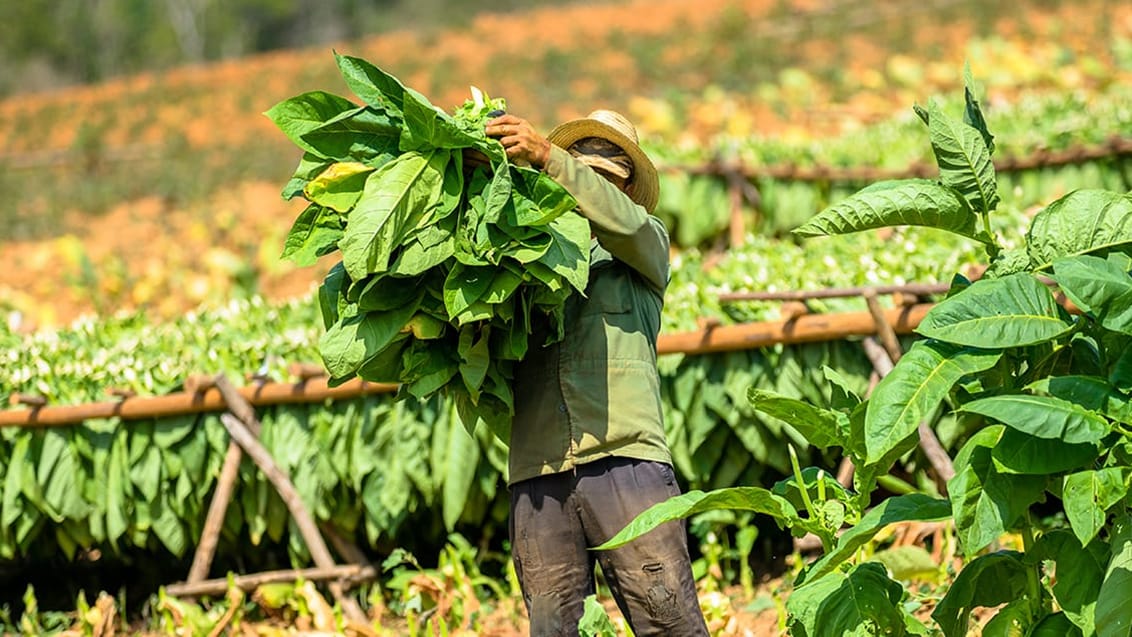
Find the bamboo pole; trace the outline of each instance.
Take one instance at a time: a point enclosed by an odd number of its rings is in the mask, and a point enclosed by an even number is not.
[[[293,582],[301,578],[310,581],[319,581],[334,580],[350,585],[375,579],[377,575],[376,567],[352,564],[323,568],[292,569],[270,571],[254,574],[233,576],[232,582],[234,586],[249,593],[259,586],[265,584],[285,582]],[[176,597],[196,597],[222,594],[228,590],[229,582],[227,578],[218,578],[192,583],[178,583],[166,587],[167,594]]]
[[[855,336],[865,336],[877,333],[873,315],[868,311],[831,314],[805,314],[787,321],[765,322],[705,328],[699,331],[662,335],[658,341],[658,355],[677,353],[697,354],[758,348],[779,344],[791,344],[843,339]],[[897,334],[911,334],[933,304],[917,304],[884,311],[884,317]]]
[[[720,161],[716,160],[699,165],[662,165],[657,168],[663,172],[698,175],[724,176],[735,173],[746,179],[769,178],[786,181],[854,183],[868,183],[882,180],[918,177],[930,177],[938,175],[938,167],[928,163],[914,163],[904,168],[888,169],[867,166],[853,167],[840,167],[820,166],[804,167],[791,164],[782,164],[767,166],[749,166],[740,161]],[[1078,164],[1132,155],[1132,138],[1113,136],[1104,143],[1090,146],[1082,145],[1058,151],[1037,150],[1028,155],[1017,157],[1005,157],[994,160],[995,170],[999,174]]]
[[[697,354],[758,348],[773,345],[836,340],[875,333],[876,325],[870,312],[827,314],[808,314],[784,320],[725,326],[708,325],[697,331],[659,335],[658,354]],[[148,397],[128,397],[118,401],[56,406],[47,405],[30,409],[0,411],[0,426],[43,427],[72,425],[90,419],[117,417],[126,420],[153,418],[195,413],[223,411],[229,405],[217,387],[198,376],[192,382],[200,390]],[[347,399],[370,394],[396,392],[397,384],[372,383],[354,379],[331,389],[324,374],[299,383],[264,383],[238,388],[238,394],[253,407]],[[918,304],[887,310],[885,316],[897,334],[912,333],[932,304]],[[305,374],[313,373],[310,365],[294,367]]]
[[[0,426],[25,426],[40,427],[72,425],[88,419],[109,418],[120,418],[124,420],[155,418],[186,414],[221,411],[227,406],[219,391],[214,386],[199,393],[179,392],[160,396],[130,397],[117,401],[72,405],[46,406],[30,409],[0,411]],[[240,395],[255,407],[283,404],[310,403],[326,400],[346,399],[370,394],[395,392],[399,386],[394,384],[374,383],[354,379],[334,388],[328,387],[326,377],[299,383],[266,383],[242,387],[238,390]]]
[[[951,286],[948,284],[906,284],[902,285],[866,286],[841,288],[828,288],[817,290],[799,290],[775,292],[736,292],[720,294],[718,299],[722,302],[755,301],[801,301],[826,298],[844,298],[868,295],[904,294],[912,296],[928,296],[946,293]]]
[[[243,455],[240,446],[233,441],[229,443],[224,462],[213,493],[200,539],[186,580],[188,584],[199,583],[207,577],[216,549],[228,506],[238,477],[238,471]]]
[[[189,584],[202,581],[207,577],[215,552],[226,513],[238,476],[238,471],[243,455],[240,445],[233,438],[229,444],[221,471],[211,500],[202,532],[187,579]],[[240,395],[237,388],[222,374],[212,378],[196,381],[202,385],[213,386],[220,392],[228,406],[229,411],[246,425],[253,436],[260,437],[260,426],[253,409]]]
[[[872,311],[793,315],[784,320],[729,325],[707,322],[699,330],[659,335],[657,354],[700,354],[760,348],[776,345],[842,340],[850,337],[876,335],[878,322]],[[210,386],[196,393],[182,392],[150,397],[127,397],[118,401],[54,406],[47,404],[33,408],[0,411],[0,426],[41,427],[74,425],[88,419],[115,418],[126,420],[153,418],[195,413],[223,411],[227,405],[217,387]],[[296,383],[259,383],[239,388],[238,393],[254,407],[348,399],[371,394],[396,392],[399,385],[386,383],[374,383],[354,379],[334,388],[328,387],[326,375],[307,363],[291,366],[309,379]],[[934,304],[916,303],[883,310],[882,315],[895,334],[911,334]],[[1072,314],[1081,311],[1059,293],[1056,300]],[[818,298],[808,292],[799,299]],[[886,288],[877,288],[879,294]]]

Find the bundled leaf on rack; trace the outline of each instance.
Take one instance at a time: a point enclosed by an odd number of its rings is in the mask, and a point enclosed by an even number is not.
[[[283,256],[309,266],[319,257],[340,251],[342,260],[330,270],[318,292],[325,328],[318,347],[334,386],[352,378],[402,384],[402,394],[422,399],[441,391],[454,397],[467,428],[481,419],[505,440],[512,406],[512,367],[535,343],[527,343],[534,322],[548,321],[549,341],[561,339],[564,302],[573,291],[583,292],[588,278],[589,223],[572,211],[577,203],[564,189],[540,171],[510,163],[500,142],[486,137],[483,126],[490,112],[504,106],[503,99],[490,99],[478,90],[451,116],[391,75],[362,59],[334,54],[346,85],[365,103],[360,106],[345,98],[318,90],[277,103],[266,114],[304,153],[296,172],[282,192],[285,199],[301,196],[310,202],[287,235]]]

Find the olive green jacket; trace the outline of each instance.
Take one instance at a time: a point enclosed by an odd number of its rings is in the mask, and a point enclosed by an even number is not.
[[[553,147],[545,171],[576,198],[579,212],[589,219],[595,239],[591,245],[590,274],[585,296],[573,294],[565,304],[565,339],[553,345],[533,348],[515,370],[514,394],[515,410],[510,442],[509,483],[573,469],[577,465],[613,455],[672,463],[664,433],[656,349],[664,295],[669,273],[669,239],[664,225],[599,175],[558,147]],[[542,334],[532,334],[532,344],[545,342]]]

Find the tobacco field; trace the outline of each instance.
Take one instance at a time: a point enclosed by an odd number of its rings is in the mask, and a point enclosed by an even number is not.
[[[394,163],[303,141],[378,102],[375,63],[465,125],[470,99],[481,89],[544,129],[602,104],[629,114],[662,174],[658,214],[672,234],[672,271],[663,309],[659,363],[666,432],[684,495],[647,512],[610,543],[623,542],[670,518],[688,524],[701,604],[713,635],[1132,635],[1132,353],[1132,10],[1116,2],[1019,2],[1008,8],[973,2],[880,3],[711,1],[648,3],[649,22],[634,18],[644,5],[626,0],[478,17],[464,28],[405,30],[316,50],[292,51],[0,101],[0,223],[0,453],[0,634],[213,634],[520,635],[527,626],[507,544],[507,449],[490,427],[466,428],[469,401],[492,401],[494,413],[506,413],[509,361],[529,347],[504,293],[465,302],[473,268],[520,279],[550,312],[580,281],[558,261],[470,262],[427,257],[412,265],[339,242],[369,168],[461,172],[460,148],[493,148],[454,127]],[[349,574],[332,586],[318,576],[243,586],[235,576],[310,568],[321,562],[291,504],[255,461],[239,457],[208,574],[217,586],[204,594],[176,594],[191,571],[234,444],[231,413],[204,407],[136,418],[104,411],[81,422],[38,423],[29,414],[161,398],[183,405],[218,397],[220,374],[254,404],[257,437]],[[399,266],[422,282],[414,310],[396,319],[396,356],[456,360],[442,369],[365,367],[349,349],[356,315],[388,309],[346,299],[350,280],[382,286]],[[515,167],[506,191],[554,237],[585,234],[554,221],[571,200]],[[583,619],[583,635],[629,634],[602,585]],[[864,316],[867,329],[845,336],[790,338],[790,322],[806,326]],[[291,123],[287,99],[324,91],[333,107],[318,122]],[[256,392],[303,385],[343,397],[257,401]],[[914,329],[869,328],[878,312],[916,314]],[[718,334],[760,334],[774,326],[771,340],[708,346]],[[500,178],[468,170],[467,186],[487,199]],[[544,240],[508,226],[515,255]],[[490,332],[507,355],[481,368]],[[516,35],[520,23],[545,35],[535,44]]]

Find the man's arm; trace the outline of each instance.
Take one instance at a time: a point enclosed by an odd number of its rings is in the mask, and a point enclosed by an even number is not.
[[[669,239],[663,224],[611,183],[564,150],[554,146],[524,119],[508,114],[488,121],[485,130],[486,134],[499,139],[510,158],[528,161],[532,166],[545,170],[547,174],[566,189],[578,202],[580,212],[590,220],[592,229],[600,244],[615,257],[636,270],[661,293],[667,286]]]
[[[561,148],[552,147],[545,168],[546,173],[575,197],[580,211],[591,223],[591,227],[600,244],[616,258],[636,270],[659,291],[663,292],[667,284],[668,268],[669,238],[663,224],[611,183]]]

